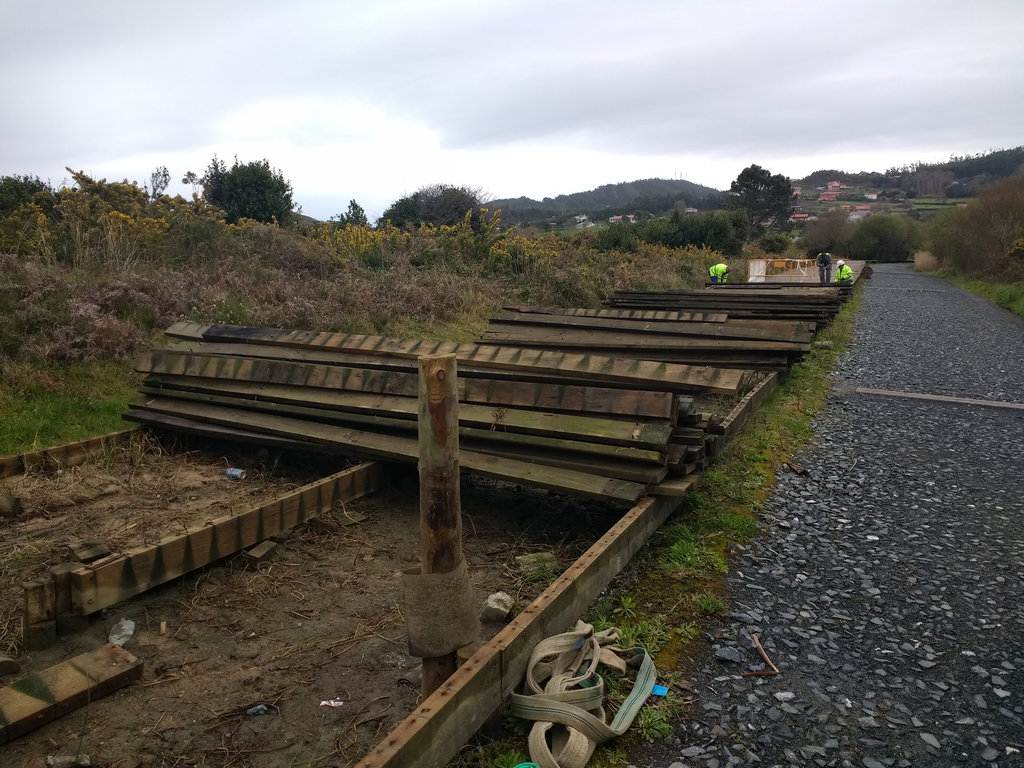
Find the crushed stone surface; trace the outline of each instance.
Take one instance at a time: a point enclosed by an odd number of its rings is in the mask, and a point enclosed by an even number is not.
[[[698,699],[694,716],[677,725],[674,735],[629,758],[636,768],[723,768],[727,766],[840,766],[847,768],[1011,767],[1024,765],[1024,604],[1020,598],[1024,563],[1024,410],[859,394],[858,387],[1024,404],[1024,321],[935,277],[914,273],[903,265],[875,265],[846,355],[839,362],[829,397],[815,424],[815,436],[795,460],[807,473],[782,472],[760,519],[761,535],[736,558],[728,576],[732,611],[709,636],[708,652],[694,681]],[[766,668],[752,641],[755,634],[780,675],[743,675]]]

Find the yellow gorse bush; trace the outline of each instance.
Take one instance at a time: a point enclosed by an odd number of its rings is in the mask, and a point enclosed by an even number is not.
[[[386,264],[386,255],[404,250],[409,246],[413,235],[393,226],[387,221],[375,230],[366,226],[347,224],[343,227],[338,227],[329,222],[320,223],[307,232],[307,237],[326,244],[334,256],[344,263],[361,263],[369,266]]]

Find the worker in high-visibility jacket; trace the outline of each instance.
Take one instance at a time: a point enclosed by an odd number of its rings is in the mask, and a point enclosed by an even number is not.
[[[852,284],[853,276],[852,269],[843,260],[837,261],[837,269],[834,282],[841,284]]]
[[[709,276],[712,283],[726,283],[728,278],[729,268],[727,264],[723,263],[719,263],[712,266],[708,269]]]

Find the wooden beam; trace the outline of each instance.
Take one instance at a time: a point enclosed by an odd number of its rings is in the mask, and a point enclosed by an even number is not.
[[[470,657],[453,676],[393,730],[357,764],[358,768],[434,768],[448,763],[480,727],[501,705],[506,696],[521,684],[530,656],[538,642],[551,635],[567,631],[678,506],[680,500],[669,497],[645,497],[613,525],[611,529],[496,636]]]
[[[1018,403],[1003,401],[996,401],[956,397],[924,393],[918,393],[857,387],[855,393],[881,396],[923,400],[937,402],[945,402],[1015,410],[1024,410],[1024,403]]]
[[[146,383],[139,391],[143,393],[208,402],[316,418],[348,423],[387,424],[383,419],[397,419],[390,426],[412,430],[416,429],[417,401],[412,397],[356,392],[339,392],[290,386],[242,382],[229,383],[200,378],[155,376],[147,378]],[[465,427],[535,435],[557,435],[564,439],[657,450],[663,449],[672,428],[667,420],[661,422],[625,420],[613,418],[471,404],[464,404],[459,410],[460,424]],[[276,404],[290,407],[277,409]]]
[[[573,317],[584,317],[652,321],[683,322],[687,321],[702,322],[724,322],[729,319],[727,313],[704,313],[673,310],[596,309],[517,306],[507,306],[502,308],[508,312],[523,313],[562,315]]]
[[[634,348],[647,351],[654,360],[664,350],[743,350],[800,352],[809,350],[810,341],[787,341],[727,337],[708,335],[668,335],[642,332],[620,331],[615,329],[550,327],[510,324],[490,323],[483,339],[489,343],[552,347],[563,349],[586,348],[600,354],[608,354],[610,349]]]
[[[359,392],[369,392],[417,397],[416,374],[411,369],[407,371],[374,369],[252,357],[241,354],[230,356],[195,354],[170,350],[156,350],[137,357],[135,369],[143,373],[280,384]],[[543,382],[520,381],[478,377],[468,378],[459,372],[459,402],[554,411],[562,410],[580,414],[616,415],[655,419],[672,418],[673,402],[680,397],[667,391],[622,389]]]
[[[4,744],[122,687],[142,677],[142,662],[123,649],[111,643],[21,679],[0,689],[0,744]]]
[[[383,482],[383,470],[379,464],[372,462],[347,469],[280,497],[276,500],[240,514],[229,514],[193,528],[180,535],[167,536],[154,545],[142,546],[92,565],[86,565],[70,573],[73,611],[82,615],[91,614],[256,544],[269,537],[331,510],[336,504],[355,499],[379,489]]]
[[[345,356],[358,355],[362,363],[386,367],[407,366],[421,356],[456,353],[461,376],[483,371],[487,375],[497,375],[498,371],[521,377],[525,374],[570,376],[575,382],[617,387],[626,386],[641,389],[666,389],[677,392],[712,391],[734,394],[740,385],[735,372],[699,366],[670,365],[654,360],[625,360],[593,354],[566,353],[550,350],[511,348],[485,344],[463,344],[397,339],[376,336],[290,331],[232,326],[210,326],[202,330],[203,343],[193,351],[217,350],[216,354],[233,354],[239,351],[237,344],[245,344],[244,354],[344,364]],[[205,342],[220,342],[222,346],[207,347]]]
[[[54,447],[0,457],[0,478],[23,473],[27,470],[46,471],[62,467],[75,466],[84,462],[89,456],[105,451],[122,442],[133,432],[133,428],[90,438]]]
[[[686,322],[654,321],[539,314],[505,312],[491,316],[487,330],[513,330],[517,327],[528,326],[589,330],[602,330],[609,332],[704,337],[723,339],[754,339],[778,341],[810,341],[813,329],[808,324],[795,321],[766,320],[755,323],[737,321],[715,322]]]
[[[408,462],[416,460],[416,440],[406,436],[385,434],[317,423],[288,417],[224,407],[156,398],[152,398],[125,415],[129,420],[147,424],[146,410],[226,426],[243,425],[245,429],[347,449],[347,453],[358,456]],[[644,486],[626,481],[585,473],[558,470],[540,465],[467,451],[461,451],[461,466],[484,475],[554,490],[576,493],[588,496],[634,502],[643,494]]]

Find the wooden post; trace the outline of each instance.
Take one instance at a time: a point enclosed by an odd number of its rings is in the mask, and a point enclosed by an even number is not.
[[[458,405],[456,383],[456,355],[449,354],[419,357],[419,422],[418,435],[420,498],[421,574],[447,573],[455,569],[462,561],[458,433]],[[455,672],[457,665],[457,652],[445,656],[423,659],[421,690],[423,698],[427,697]]]

